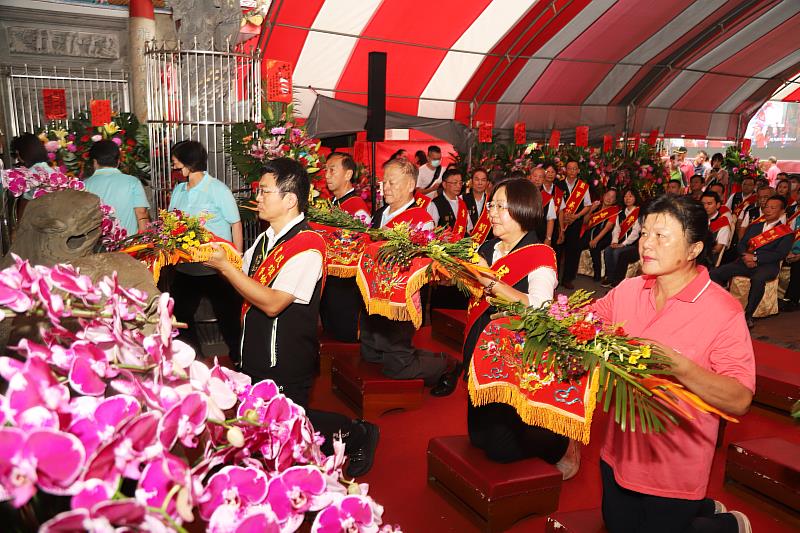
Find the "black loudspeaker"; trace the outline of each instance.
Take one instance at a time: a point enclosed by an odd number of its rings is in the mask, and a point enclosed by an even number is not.
[[[365,129],[367,133],[367,140],[373,142],[384,142],[386,118],[386,76],[387,54],[384,52],[370,52],[368,64],[368,99],[367,120],[365,125]]]

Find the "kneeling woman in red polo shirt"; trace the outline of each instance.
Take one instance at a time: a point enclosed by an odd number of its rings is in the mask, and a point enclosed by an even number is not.
[[[629,335],[652,340],[672,358],[674,377],[688,389],[716,408],[734,415],[745,415],[752,400],[755,378],[754,358],[751,340],[741,306],[728,292],[710,280],[706,267],[700,265],[705,258],[709,219],[701,205],[688,198],[666,195],[649,204],[638,243],[644,276],[626,280],[595,304],[596,311],[606,322],[622,324]],[[649,532],[751,532],[746,515],[736,511],[727,513],[721,503],[706,498],[719,421],[716,415],[702,413],[678,426],[670,425],[665,433],[656,435],[621,431],[618,425],[610,423],[601,452],[601,471],[603,483],[603,515],[607,529],[612,533]]]

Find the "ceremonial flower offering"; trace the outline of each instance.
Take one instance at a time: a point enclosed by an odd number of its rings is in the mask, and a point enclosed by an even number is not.
[[[232,124],[230,133],[226,135],[226,151],[230,155],[233,166],[246,182],[258,181],[260,177],[260,170],[266,160],[284,157],[294,159],[301,163],[309,174],[317,172],[320,168],[319,141],[308,137],[304,128],[297,125],[292,116],[292,107],[263,101],[262,108],[262,122],[249,121]]]
[[[320,452],[321,437],[313,428],[303,409],[279,392],[275,383],[268,380],[252,384],[249,377],[215,364],[210,368],[196,359],[192,348],[174,338],[173,301],[167,293],[151,298],[137,290],[120,286],[115,273],[96,284],[69,265],[33,266],[15,257],[15,265],[0,272],[0,312],[6,316],[25,315],[46,319],[37,339],[23,339],[14,349],[16,357],[0,357],[0,374],[9,384],[0,401],[3,425],[0,429],[0,486],[6,502],[7,529],[53,531],[112,530],[185,532],[188,523],[197,531],[296,531],[311,513],[311,531],[400,531],[390,525],[381,526],[383,508],[368,495],[368,486],[343,479],[344,444],[336,440],[332,457]]]
[[[159,280],[161,268],[166,265],[173,265],[183,262],[202,262],[208,260],[214,252],[211,243],[217,243],[223,248],[229,261],[241,269],[241,257],[231,243],[217,237],[205,228],[205,218],[192,216],[178,210],[171,211],[161,210],[158,219],[150,223],[145,230],[119,243],[117,250],[129,254],[143,262],[153,273],[155,282]]]
[[[81,191],[85,190],[84,182],[59,170],[50,171],[40,168],[29,169],[24,167],[18,167],[2,172],[3,196],[7,190],[15,200],[29,192],[33,200],[56,190],[72,189]],[[111,206],[101,203],[100,208],[102,215],[100,242],[108,249],[114,247],[116,243],[126,238],[128,232],[119,223]],[[16,222],[16,209],[13,204],[8,210]]]
[[[746,176],[757,180],[764,176],[764,171],[760,168],[759,159],[752,156],[748,153],[743,153],[739,146],[730,146],[726,149],[724,166],[732,177],[735,183],[740,183]]]
[[[342,209],[333,205],[327,200],[318,200],[309,205],[307,214],[310,221],[318,224],[352,232],[363,233],[368,233],[371,231],[364,221],[351,215]]]
[[[677,424],[679,417],[693,419],[691,407],[701,412],[714,413],[730,421],[737,421],[709,405],[679,384],[661,376],[670,376],[670,360],[655,347],[627,336],[620,326],[604,323],[592,312],[590,292],[578,290],[568,298],[562,295],[538,308],[492,299],[500,318],[490,323],[479,338],[469,371],[470,398],[477,406],[497,401],[514,406],[524,421],[588,443],[592,415],[596,404],[602,404],[605,413],[614,402],[614,420],[624,430],[648,432],[665,432],[667,423]]]
[[[72,176],[84,178],[89,175],[87,166],[92,143],[102,140],[110,140],[119,146],[120,152],[119,168],[122,172],[136,177],[147,184],[150,179],[149,146],[147,127],[139,122],[138,118],[133,113],[120,113],[112,115],[112,122],[96,127],[92,125],[89,113],[85,111],[78,114],[75,119],[70,120],[67,127],[63,127],[61,122],[53,124],[40,133],[39,137],[44,143],[50,159],[64,172]]]

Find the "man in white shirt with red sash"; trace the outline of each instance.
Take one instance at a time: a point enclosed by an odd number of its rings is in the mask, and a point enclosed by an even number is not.
[[[750,207],[745,210],[737,220],[737,235],[741,240],[748,226],[756,222],[761,222],[763,219],[763,208],[768,200],[775,194],[775,190],[768,186],[763,186],[758,189],[756,202]]]
[[[384,376],[396,379],[423,379],[426,385],[432,387],[431,394],[438,396],[450,395],[455,388],[462,366],[442,355],[416,349],[412,344],[415,328],[411,322],[392,320],[381,315],[362,313],[360,320],[361,343],[360,352],[365,361],[382,364]],[[384,197],[386,205],[375,213],[372,222],[372,228],[386,228],[405,221],[413,226],[421,225],[427,229],[433,229],[433,222],[427,211],[415,205],[414,192],[417,175],[417,167],[405,159],[395,159],[384,165]]]
[[[306,171],[298,162],[287,158],[280,158],[266,162],[262,172],[257,197],[259,218],[270,223],[269,227],[244,254],[241,271],[225,259],[225,253],[218,247],[206,265],[216,269],[245,298],[242,311],[241,370],[255,382],[272,379],[284,394],[306,410],[314,426],[326,439],[326,453],[332,453],[331,438],[337,431],[345,434],[346,451],[351,461],[347,472],[348,476],[362,475],[371,467],[378,438],[378,427],[367,422],[353,421],[342,415],[308,409],[308,400],[318,361],[317,317],[325,276],[324,267],[326,252],[324,238],[310,229],[304,215],[307,206],[310,185]]]
[[[755,180],[751,177],[744,177],[741,182],[741,190],[730,195],[727,200],[726,205],[732,212],[737,220],[741,213],[746,209],[754,204],[757,199],[755,192]]]
[[[571,160],[566,163],[566,178],[564,182],[565,193],[559,215],[559,222],[562,232],[559,238],[564,247],[563,260],[563,268],[561,272],[561,285],[568,289],[574,288],[572,283],[577,274],[581,249],[580,244],[580,234],[583,216],[589,213],[592,203],[589,193],[589,184],[579,178],[579,165],[577,161]]]
[[[363,306],[361,295],[354,278],[344,278],[331,276],[327,279],[320,306],[320,316],[324,332],[339,341],[354,343],[358,341],[358,319]],[[325,166],[325,179],[327,187],[333,195],[331,204],[338,207],[367,224],[371,222],[370,210],[366,203],[355,191],[352,185],[356,170],[356,164],[349,154],[334,152],[328,156]]]
[[[484,213],[486,204],[488,200],[488,192],[489,180],[487,172],[483,168],[478,168],[473,170],[470,182],[470,192],[462,196],[467,208],[468,214],[467,229],[467,233],[472,234],[473,229],[475,228],[479,219]],[[488,222],[488,212],[486,218]]]
[[[557,173],[554,162],[545,162],[542,166],[545,172],[544,176],[544,180],[540,190],[542,197],[543,217],[546,221],[546,230],[543,243],[555,248],[560,236],[560,227],[558,221],[558,212],[561,207],[564,194],[564,189],[558,186],[556,182]],[[550,223],[551,219],[555,222]]]
[[[467,227],[468,212],[466,203],[459,196],[463,183],[463,179],[461,171],[457,169],[449,169],[442,175],[442,194],[437,195],[427,207],[427,211],[436,226],[449,228],[452,232],[454,242],[464,237]]]
[[[794,238],[794,231],[785,221],[785,198],[775,195],[767,200],[763,208],[763,221],[756,221],[749,225],[737,248],[740,257],[735,261],[712,270],[710,276],[712,280],[724,286],[733,276],[744,276],[750,278],[751,283],[745,315],[749,327],[753,326],[753,313],[763,297],[766,283],[779,275],[779,264],[791,250]]]
[[[731,220],[727,214],[722,212],[722,207],[719,195],[713,191],[705,191],[701,198],[701,202],[708,216],[709,222],[709,231],[713,234],[715,241],[714,247],[712,253],[715,258],[726,248],[730,245],[731,239]]]

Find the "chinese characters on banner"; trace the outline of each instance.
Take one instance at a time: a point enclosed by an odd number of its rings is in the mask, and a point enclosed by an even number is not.
[[[519,145],[526,144],[527,139],[526,128],[526,124],[523,122],[518,122],[514,124],[514,134],[515,144]]]
[[[611,152],[613,148],[613,139],[611,135],[604,135],[603,138],[603,152]]]
[[[551,131],[551,133],[549,141],[549,148],[553,149],[557,149],[560,143],[560,130],[555,130],[555,129]]]
[[[751,145],[751,139],[745,137],[742,141],[741,148],[741,152],[745,154],[749,154],[750,153]]]
[[[648,145],[654,147],[657,142],[659,129],[654,129],[650,131],[649,136],[647,142]]]
[[[292,64],[288,62],[275,60],[266,60],[266,68],[267,100],[271,102],[278,102],[292,104]]]
[[[588,142],[589,126],[577,126],[576,129],[576,139],[575,144],[579,147],[588,147]]]
[[[485,121],[479,122],[478,135],[478,142],[487,143],[492,143],[493,122]]]
[[[111,122],[111,104],[110,100],[92,100],[90,104],[91,125],[95,127],[99,127]]]
[[[50,89],[46,88],[42,90],[44,118],[48,120],[54,120],[65,119],[67,118],[65,89]]]

